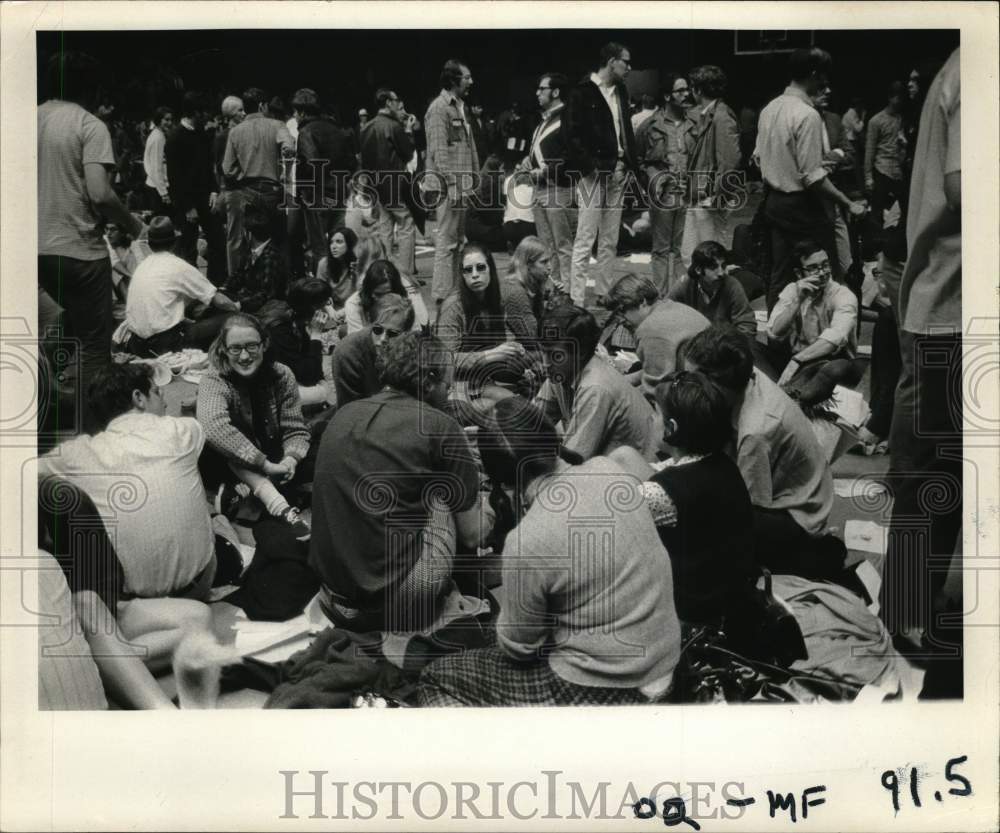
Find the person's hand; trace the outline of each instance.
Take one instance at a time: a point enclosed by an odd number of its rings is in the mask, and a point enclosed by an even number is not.
[[[786,366],[778,380],[777,383],[779,387],[783,386],[789,382],[795,375],[798,371],[800,367],[799,363],[795,359],[791,359]]]
[[[810,296],[819,290],[819,281],[817,277],[806,276],[796,281],[797,292],[800,299]]]
[[[135,240],[140,240],[144,241],[148,239],[148,234],[149,228],[148,226],[139,215],[133,213],[131,216],[134,222],[134,226],[132,230],[132,235]]]
[[[316,311],[311,319],[306,325],[305,329],[309,338],[315,340],[319,340],[327,325],[329,316],[325,310],[320,309]]]
[[[218,193],[212,192],[209,196],[208,205],[210,211],[215,211],[216,203],[218,199]]]
[[[187,210],[185,214],[185,219],[190,223],[195,223],[198,219],[198,213],[196,208],[192,207]]]
[[[490,361],[511,361],[526,358],[526,352],[524,346],[519,342],[514,341],[502,344],[487,351]]]
[[[171,199],[169,195],[170,194],[165,194],[161,196],[162,201],[164,205],[171,205],[172,203]]]
[[[873,178],[867,178],[866,176],[865,183],[865,190],[868,192],[872,192],[874,188],[874,182]]]
[[[851,216],[856,217],[864,216],[868,210],[866,203],[859,201],[853,201],[848,205],[848,210]]]
[[[263,473],[268,477],[274,479],[284,476],[287,472],[287,470],[283,464],[274,463],[269,460],[266,460],[263,465]]]
[[[293,479],[295,475],[297,467],[297,460],[290,456],[285,456],[279,465],[283,468],[285,474],[278,478],[280,482],[287,482]]]

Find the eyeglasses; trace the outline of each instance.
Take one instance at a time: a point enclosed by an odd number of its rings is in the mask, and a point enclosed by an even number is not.
[[[401,331],[386,327],[376,323],[372,328],[373,334],[377,337],[381,337],[384,335],[391,340],[401,335]]]
[[[469,265],[463,265],[462,269],[462,273],[468,275],[476,273],[486,273],[489,269],[488,264],[482,263],[477,263]]]
[[[536,91],[552,90],[550,89],[553,89],[549,86],[539,86]]]
[[[262,346],[262,342],[254,342],[238,345],[230,345],[225,348],[229,357],[238,359],[245,350],[250,357],[255,357],[260,353]]]
[[[830,266],[829,261],[814,265],[806,266],[802,268],[803,273],[810,276],[816,275],[820,275],[826,272],[830,271]]]

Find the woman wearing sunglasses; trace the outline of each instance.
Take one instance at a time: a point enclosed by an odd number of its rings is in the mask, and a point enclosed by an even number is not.
[[[266,330],[255,317],[243,313],[228,316],[209,351],[210,369],[204,375],[199,386],[197,417],[204,429],[208,448],[216,454],[203,455],[203,473],[209,481],[221,482],[216,499],[216,509],[227,516],[234,515],[243,497],[253,493],[269,514],[288,523],[298,540],[308,540],[311,532],[308,525],[284,494],[292,484],[299,465],[310,449],[310,434],[303,420],[297,383],[291,369],[267,357],[269,339]]]

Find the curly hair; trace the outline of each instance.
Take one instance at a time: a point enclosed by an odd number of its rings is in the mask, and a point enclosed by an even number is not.
[[[442,342],[434,336],[418,332],[407,332],[387,342],[382,349],[379,364],[379,375],[381,383],[422,400],[428,383],[441,379],[453,363],[452,355]]]
[[[727,86],[727,78],[724,72],[716,65],[704,65],[692,69],[689,74],[689,83],[703,96],[710,99],[720,98],[725,94]]]
[[[154,372],[152,365],[142,363],[114,363],[100,369],[92,376],[87,389],[87,400],[95,421],[103,428],[113,419],[133,409],[133,392],[137,390],[148,397],[152,389]]]
[[[691,264],[688,269],[688,276],[695,279],[703,275],[706,268],[714,267],[718,263],[725,263],[728,256],[726,248],[716,241],[702,241],[691,253]]]

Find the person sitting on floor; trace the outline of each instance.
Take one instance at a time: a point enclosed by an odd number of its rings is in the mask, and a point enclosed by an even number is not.
[[[537,236],[530,235],[523,238],[512,254],[506,282],[512,285],[516,282],[516,287],[508,286],[507,318],[509,329],[513,319],[519,318],[523,325],[517,335],[522,339],[533,339],[538,336],[539,324],[547,311],[563,301],[568,302],[568,297],[562,287],[555,285],[552,280],[552,254]],[[522,311],[511,307],[519,301],[522,307],[527,301],[527,308]],[[521,293],[511,292],[518,287],[523,291],[524,299],[514,298]]]
[[[661,299],[658,291],[650,278],[628,273],[616,281],[606,297],[606,306],[622,315],[633,329],[637,344],[636,351],[642,368],[630,374],[628,378],[631,383],[640,387],[643,394],[652,402],[658,384],[675,369],[677,349],[683,342],[709,326],[709,321],[696,309],[669,299]]]
[[[239,303],[239,309],[244,312],[256,314],[265,303],[273,299],[285,299],[289,279],[289,266],[284,254],[272,238],[272,224],[265,212],[248,210],[243,221],[249,240],[249,249],[245,264],[222,288],[225,293]]]
[[[653,409],[636,387],[632,386],[626,378],[595,353],[602,332],[592,314],[580,307],[565,305],[552,310],[542,321],[542,344],[546,359],[548,379],[541,386],[536,402],[552,422],[562,421],[565,447],[585,460],[609,453],[619,446],[632,446],[647,460],[653,458],[659,441]]]
[[[670,299],[686,305],[698,311],[713,324],[732,324],[749,338],[756,338],[757,326],[755,316],[742,285],[738,280],[727,272],[726,262],[727,252],[722,245],[714,241],[704,241],[693,250],[687,276],[676,283],[666,296]]]
[[[785,393],[762,372],[754,368],[750,341],[734,328],[713,326],[692,338],[682,350],[682,369],[699,371],[720,386],[730,404],[735,437],[727,451],[735,459],[749,491],[754,508],[755,548],[758,562],[776,572],[792,573],[812,578],[832,576],[842,569],[846,551],[843,542],[826,532],[834,495],[830,466],[804,413]]]
[[[793,248],[796,279],[782,290],[768,320],[767,329],[768,344],[764,351],[772,363],[773,371],[781,371],[776,383],[804,406],[814,405],[829,399],[838,383],[852,387],[860,381],[864,371],[864,362],[857,359],[858,299],[849,288],[833,279],[828,254],[814,241],[802,241]]]
[[[688,623],[721,623],[741,603],[755,575],[753,524],[754,516],[750,497],[738,467],[723,451],[732,438],[731,408],[721,388],[702,374],[679,370],[657,387],[656,396],[664,424],[663,447],[671,455],[666,462],[650,466],[633,449],[622,447],[609,456],[644,481],[642,491],[672,565],[676,607],[681,620]],[[720,509],[725,512],[725,524],[717,522]]]
[[[374,310],[375,323],[345,337],[338,345],[333,355],[333,374],[335,385],[337,406],[342,407],[350,402],[377,394],[383,386],[379,378],[379,351],[387,342],[412,329],[415,316],[409,300],[393,293],[377,298]]]
[[[148,364],[111,364],[94,376],[87,391],[90,405],[102,426],[100,432],[70,439],[39,459],[38,468],[41,492],[50,477],[63,477],[89,497],[105,526],[115,530],[115,547],[123,574],[122,594],[111,602],[125,638],[148,649],[147,663],[152,669],[165,668],[186,626],[207,627],[212,614],[204,603],[214,583],[227,582],[240,573],[239,556],[233,563],[231,550],[216,539],[198,466],[205,439],[201,424],[191,418],[166,416],[166,405]],[[55,540],[56,555],[64,555],[58,548],[69,542]]]
[[[324,345],[322,339],[323,333],[335,315],[332,305],[332,293],[328,283],[312,278],[293,283],[288,291],[287,301],[277,300],[267,303],[259,312],[259,319],[266,330],[269,338],[268,356],[270,360],[284,365],[292,371],[298,385],[300,402],[303,407],[322,405],[330,398],[330,386],[324,381],[323,366]]]
[[[241,484],[259,500],[269,515],[286,520],[300,542],[309,539],[309,525],[284,494],[308,476],[297,470],[310,449],[310,435],[303,419],[296,380],[290,368],[268,358],[269,337],[256,317],[237,313],[228,317],[209,351],[210,367],[200,381],[197,404],[197,417],[204,429],[210,453],[202,463],[202,469],[210,483],[218,486],[217,510],[229,517],[237,511],[242,495],[236,484]]]
[[[438,659],[423,670],[418,686],[418,704],[426,706],[624,705],[647,703],[665,696],[680,655],[680,628],[675,608],[671,566],[647,508],[641,499],[608,500],[610,494],[635,494],[634,481],[613,461],[600,456],[571,468],[560,459],[560,439],[552,423],[536,408],[517,396],[496,403],[495,417],[520,480],[517,487],[529,509],[513,533],[507,536],[502,556],[504,574],[503,601],[497,624],[498,645]],[[601,531],[593,538],[594,528],[575,519],[602,517]]]
[[[137,266],[129,287],[124,321],[113,339],[124,351],[137,356],[149,357],[178,350],[185,346],[206,347],[217,334],[226,313],[239,310],[239,305],[222,292],[196,269],[171,251],[179,235],[168,217],[158,216],[151,219],[147,240],[151,253]],[[209,306],[202,319],[191,323],[185,319],[186,307],[196,302]]]
[[[320,259],[316,269],[316,278],[330,284],[335,309],[342,309],[347,300],[356,291],[355,258],[354,250],[358,241],[357,233],[341,225],[330,232],[327,239],[328,255]]]
[[[454,586],[452,576],[456,547],[476,549],[490,535],[494,513],[479,488],[481,478],[468,441],[458,422],[444,412],[454,371],[452,356],[435,337],[410,331],[385,343],[381,379],[386,389],[338,409],[324,432],[316,462],[313,494],[310,562],[323,584],[319,598],[333,624],[352,630],[410,631],[423,629],[436,620],[441,602]]]
[[[348,336],[374,323],[374,317],[377,300],[388,294],[393,294],[410,300],[414,313],[413,329],[422,329],[428,325],[429,321],[427,310],[422,297],[412,283],[403,277],[395,265],[388,258],[375,261],[368,267],[360,281],[360,287],[347,301],[345,307],[346,323]]]

